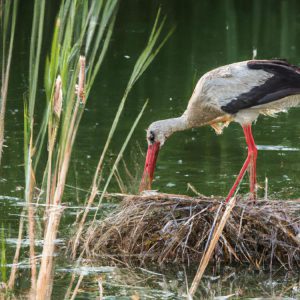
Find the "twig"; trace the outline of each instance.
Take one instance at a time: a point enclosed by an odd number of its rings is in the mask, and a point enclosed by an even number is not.
[[[101,276],[99,276],[97,282],[98,282],[99,292],[99,300],[103,300],[103,287],[102,283],[103,281]]]
[[[71,279],[67,290],[64,298],[66,300],[70,298],[70,296],[72,289],[73,284],[75,280],[76,273],[72,273]]]
[[[203,197],[204,195],[198,192],[196,188],[190,183],[187,183],[187,190],[191,189],[190,190],[194,193],[196,193],[194,194],[200,197]]]
[[[14,287],[17,269],[18,269],[18,263],[20,252],[22,241],[23,230],[24,224],[24,220],[25,212],[23,208],[22,214],[21,212],[19,227],[18,237],[17,244],[15,252],[15,254],[9,280],[8,283],[8,288],[12,290]]]
[[[70,299],[70,300],[74,300],[77,294],[81,283],[84,276],[84,275],[81,274],[78,280],[73,293],[71,298]]]
[[[265,181],[265,187],[264,200],[267,200],[268,198],[268,179],[266,176]]]
[[[207,250],[202,257],[201,261],[200,262],[199,267],[192,283],[189,293],[192,296],[194,296],[202,277],[209,262],[211,256],[221,235],[225,225],[235,204],[235,198],[231,198],[229,202],[226,207],[226,209],[219,224],[216,229],[211,242]]]

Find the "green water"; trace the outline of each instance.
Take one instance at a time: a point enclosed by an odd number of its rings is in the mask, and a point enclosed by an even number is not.
[[[131,141],[124,158],[134,176],[139,179],[143,166],[143,158],[138,149],[146,151],[145,130],[152,121],[177,116],[184,111],[197,79],[208,70],[221,65],[252,58],[257,51],[257,58],[286,58],[294,64],[300,64],[300,1],[229,1],[214,0],[182,1],[168,0],[152,1],[124,0],[121,4],[111,45],[103,67],[96,80],[81,125],[73,154],[64,201],[72,206],[82,205],[85,193],[71,187],[88,189],[99,157],[121,97],[136,59],[145,44],[159,5],[168,17],[167,26],[177,25],[176,31],[130,95],[108,157],[113,160],[145,100],[150,99],[148,107]],[[246,147],[242,131],[238,124],[231,124],[221,136],[216,136],[212,128],[206,127],[175,134],[166,143],[160,152],[153,188],[167,193],[186,193],[188,182],[205,195],[226,195],[245,158]],[[16,41],[13,57],[6,121],[6,143],[0,173],[0,211],[1,221],[7,229],[8,242],[7,251],[8,261],[12,262],[20,210],[24,205],[23,197],[24,187],[23,152],[23,96],[27,91],[29,41],[32,15],[32,5],[21,1],[20,14],[18,19]],[[269,181],[268,194],[274,198],[295,198],[300,196],[299,109],[293,109],[287,114],[281,114],[276,118],[260,117],[253,129],[255,139],[260,149],[258,157],[258,182],[263,187],[266,176]],[[152,274],[140,269],[102,268],[94,270],[87,268],[74,270],[86,273],[78,299],[96,298],[97,292],[96,274],[104,273],[105,282],[104,287],[106,299],[127,299],[135,293],[142,295],[142,299],[181,299],[186,289],[186,276],[190,283],[196,268],[189,266],[179,266],[160,269],[150,267],[158,274]],[[210,270],[201,287],[198,297],[208,298],[235,293],[242,289],[241,297],[269,297],[281,294],[284,285],[296,285],[298,278],[293,274],[257,274],[253,271],[229,269],[221,272]],[[75,267],[59,258],[56,270],[56,278],[54,290],[54,299],[61,299]],[[58,6],[48,1],[45,20],[46,40],[43,46],[43,59],[47,53]],[[27,264],[24,254],[22,275],[18,281],[18,286],[23,289],[29,286]],[[61,228],[70,228],[78,208],[67,209]],[[45,100],[41,78],[38,100],[42,109]],[[292,288],[285,295],[300,298],[298,288]],[[239,192],[246,193],[248,189],[246,177]],[[108,191],[118,191],[117,183],[112,183]],[[136,186],[138,181],[132,182],[125,179],[127,186]],[[37,122],[42,116],[42,111],[36,116]],[[114,208],[107,204],[106,212]],[[61,241],[65,244],[64,235],[60,234]],[[28,249],[25,244],[23,254],[27,253]],[[107,170],[111,161],[107,160]],[[265,192],[261,189],[260,196]]]

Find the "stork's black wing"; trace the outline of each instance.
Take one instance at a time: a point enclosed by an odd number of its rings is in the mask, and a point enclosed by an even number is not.
[[[240,94],[225,105],[220,108],[227,113],[233,114],[237,113],[239,110],[261,105],[278,100],[291,95],[300,94],[300,69],[296,66],[288,64],[285,60],[252,60],[247,63],[247,67],[251,70],[263,70],[274,75],[268,79],[262,84],[254,87],[247,92]]]

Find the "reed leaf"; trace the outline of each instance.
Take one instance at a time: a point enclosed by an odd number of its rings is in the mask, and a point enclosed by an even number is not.
[[[165,18],[162,22],[159,22],[160,14],[160,10],[159,8],[155,22],[146,46],[143,50],[136,62],[122,98],[119,105],[103,149],[101,154],[95,171],[90,193],[86,202],[84,212],[78,224],[78,228],[72,250],[72,256],[75,258],[79,239],[90,208],[94,201],[101,181],[103,165],[106,154],[120,119],[121,113],[123,112],[127,97],[137,81],[152,61],[173,31],[173,29],[170,31],[159,45],[157,49],[154,49],[162,29],[165,22]],[[104,190],[106,190],[122,156],[123,152],[128,142],[127,138],[122,147],[118,156],[118,160],[116,161],[104,186]],[[101,203],[105,192],[101,192],[103,193],[100,198],[97,210],[98,211],[100,203]],[[95,213],[94,218],[95,220],[97,212]]]
[[[99,209],[105,194],[109,185],[114,174],[117,169],[119,163],[123,156],[125,150],[128,144],[137,125],[141,118],[148,103],[148,99],[143,106],[140,112],[134,122],[122,146],[112,167],[108,177],[106,181],[99,200],[97,208],[94,215],[94,220],[95,220]]]
[[[32,291],[36,291],[36,272],[37,274],[35,255],[35,223],[34,210],[32,206],[32,194],[35,183],[35,175],[32,160],[35,151],[33,146],[34,136],[33,123],[34,125],[34,115],[38,82],[41,51],[43,36],[43,29],[45,9],[45,0],[36,0],[34,4],[33,25],[32,25],[30,49],[29,62],[29,94],[25,111],[24,133],[25,163],[25,200],[28,206],[28,221],[29,249],[31,272],[31,285]]]
[[[57,235],[62,211],[61,206],[66,181],[73,148],[79,126],[91,88],[101,67],[111,39],[117,15],[119,0],[98,1],[70,0],[62,0],[53,33],[51,49],[45,63],[44,83],[46,100],[43,120],[37,126],[37,136],[33,131],[34,118],[39,80],[41,46],[43,39],[43,22],[45,11],[45,0],[35,0],[30,47],[29,68],[29,95],[24,105],[24,128],[25,178],[26,182],[25,191],[25,197],[28,204],[29,230],[31,269],[31,281],[32,289],[36,291],[36,299],[50,299],[53,283],[52,271],[54,267],[53,258],[54,246],[53,242]],[[165,23],[165,18],[161,19],[161,11],[159,10],[148,41],[134,67],[119,106],[96,170],[92,186],[98,188],[102,170],[103,161],[115,131],[128,96],[137,81],[153,60],[172,32],[171,30],[159,43],[160,36]],[[35,230],[34,211],[31,204],[33,200],[33,188],[35,184],[35,172],[39,169],[44,169],[41,185],[46,192],[45,197],[47,203],[44,236],[44,243],[40,265],[39,273],[36,280],[34,237]],[[97,212],[101,202],[133,133],[147,105],[147,100],[134,122],[125,140],[111,169],[98,205]],[[48,156],[46,166],[40,158],[47,143]]]
[[[61,203],[70,162],[72,150],[86,102],[86,78],[95,77],[106,53],[114,24],[118,1],[112,0],[97,3],[92,1],[89,5],[84,0],[70,1],[62,1],[57,21],[59,25],[53,35],[52,49],[46,64],[45,84],[47,91],[46,95],[47,101],[45,119],[40,130],[37,148],[40,154],[47,131],[48,133],[48,160],[44,175],[42,185],[46,190],[47,208],[50,204],[58,209]],[[53,280],[48,271],[53,269],[53,255],[54,247],[53,243],[58,231],[60,219],[51,209],[46,211],[47,221],[44,238],[45,244],[43,250],[40,269],[37,282],[37,299],[48,299],[51,294]],[[60,124],[55,105],[56,93],[54,87],[54,81],[56,77],[61,78],[61,89],[63,97],[61,120]],[[85,53],[86,57],[81,55],[80,51],[87,40],[88,28],[92,28],[91,21],[100,19],[100,25],[89,33],[90,53]],[[100,5],[98,10],[94,9],[96,5]],[[35,161],[35,169],[38,165],[38,161]],[[96,69],[92,63],[97,62]],[[105,42],[98,41],[104,38]]]
[[[104,39],[103,46],[100,55],[98,56],[98,60],[95,62],[94,69],[92,73],[87,79],[86,95],[88,96],[91,88],[94,82],[95,78],[99,71],[100,67],[102,63],[108,48],[110,42],[114,27],[115,23],[116,16],[116,12],[112,17],[112,19],[108,27],[106,35]]]
[[[40,1],[35,1],[34,8],[33,24],[31,38],[30,50],[29,71],[29,86],[30,84],[29,93],[29,105],[28,109],[31,122],[33,117],[37,90],[39,69],[41,49],[43,36],[43,31],[45,8],[45,0],[38,0]]]
[[[154,48],[165,21],[165,18],[159,26],[157,32],[152,30],[150,37],[146,46],[140,55],[134,67],[123,96],[120,103],[113,122],[111,128],[109,132],[108,137],[101,155],[97,168],[98,178],[102,168],[103,162],[107,151],[115,131],[126,102],[128,95],[136,82],[147,68],[163,45],[172,33],[173,29],[171,30],[163,40],[163,42],[158,46],[158,50],[152,52],[153,48]],[[154,24],[154,28],[156,28],[159,21],[158,21],[160,14],[160,10],[158,10],[156,20]]]
[[[10,1],[1,1],[1,14],[0,18],[2,37],[2,61],[1,82],[0,107],[0,164],[1,164],[3,144],[4,144],[5,115],[9,81],[12,56],[14,41],[16,23],[17,13],[19,2],[17,0],[12,2]],[[9,43],[8,53],[6,53],[6,44]],[[11,12],[11,6],[13,6],[12,13]],[[10,26],[10,30],[8,29]]]

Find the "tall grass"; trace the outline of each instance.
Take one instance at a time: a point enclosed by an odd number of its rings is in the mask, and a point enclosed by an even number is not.
[[[29,72],[29,91],[28,99],[24,105],[24,148],[25,182],[25,200],[28,206],[28,223],[29,247],[31,271],[31,287],[34,293],[36,289],[36,277],[37,275],[35,255],[35,235],[34,208],[32,205],[32,195],[35,184],[35,175],[32,164],[32,160],[34,156],[35,151],[33,147],[34,133],[34,117],[38,83],[41,51],[43,36],[43,30],[45,10],[45,0],[35,1],[31,36],[30,43]]]
[[[0,0],[0,13],[1,35],[2,36],[1,43],[1,63],[2,67],[1,74],[1,81],[0,104],[0,165],[1,163],[4,141],[5,115],[8,90],[8,86],[10,74],[10,70],[11,64],[14,41],[16,22],[18,6],[18,0],[11,1],[7,0]]]
[[[65,0],[61,4],[54,32],[50,56],[46,59],[45,86],[47,101],[47,105],[44,116],[44,120],[40,128],[34,148],[38,151],[34,162],[35,171],[40,164],[39,158],[44,145],[44,141],[47,136],[48,152],[48,160],[42,184],[46,191],[47,218],[44,236],[44,244],[37,284],[36,295],[37,299],[50,299],[53,282],[53,256],[55,248],[54,242],[57,234],[62,211],[60,207],[70,162],[72,150],[80,122],[92,84],[107,51],[114,25],[118,6],[117,0],[87,2],[82,0],[75,1]],[[99,20],[99,26],[94,24]]]
[[[79,239],[83,229],[83,227],[90,209],[97,195],[102,176],[103,166],[104,159],[109,146],[118,124],[127,99],[130,92],[139,78],[143,74],[172,33],[174,28],[169,31],[162,41],[158,41],[166,19],[165,16],[161,21],[161,10],[159,9],[151,32],[147,43],[145,47],[136,62],[122,98],[117,111],[110,130],[105,144],[99,159],[97,167],[94,176],[91,188],[91,192],[86,202],[85,210],[79,222],[75,241],[73,244],[72,254],[73,260],[75,257]],[[105,183],[102,192],[94,218],[95,219],[100,205],[121,158],[126,147],[133,132],[132,129],[124,143],[121,149]],[[136,124],[131,127],[134,128]]]
[[[54,27],[51,47],[45,63],[44,85],[45,91],[44,96],[38,90],[42,64],[41,57],[44,34],[45,0],[35,0],[31,33],[29,62],[28,95],[24,102],[24,153],[25,187],[24,196],[27,204],[28,224],[27,230],[30,243],[29,252],[31,267],[31,297],[38,299],[51,299],[53,285],[55,240],[59,229],[60,220],[63,212],[62,200],[73,148],[82,116],[92,87],[107,52],[113,32],[119,4],[118,0],[95,1],[75,0],[62,0]],[[86,217],[98,191],[102,174],[104,161],[126,103],[129,94],[135,84],[151,63],[172,32],[170,31],[164,38],[160,39],[166,18],[162,18],[160,9],[147,43],[135,65],[120,103],[98,163],[91,186],[91,193],[86,201],[87,206],[78,226],[81,231]],[[34,208],[37,200],[46,203],[44,228],[43,229],[44,241],[39,270],[36,266],[36,258],[37,252],[35,248],[36,226],[36,212]],[[147,105],[146,101],[131,127],[120,149],[107,180],[102,188],[103,192],[100,198],[100,204],[133,133]],[[24,213],[21,214],[18,243],[14,259],[14,266],[18,262],[20,251],[24,220]],[[37,122],[37,103],[41,97],[46,98],[42,121]],[[13,267],[8,286],[14,288],[17,268]],[[17,1],[12,2],[6,1],[13,9],[13,24],[15,24]],[[33,192],[37,186],[41,191],[37,198]],[[8,61],[10,66],[12,44],[10,44]],[[11,28],[11,36],[14,36],[14,25]],[[47,157],[46,162],[41,159],[45,153]],[[1,256],[1,266],[5,260],[5,256]],[[35,175],[42,172],[42,178]],[[2,254],[4,245],[2,241]]]

